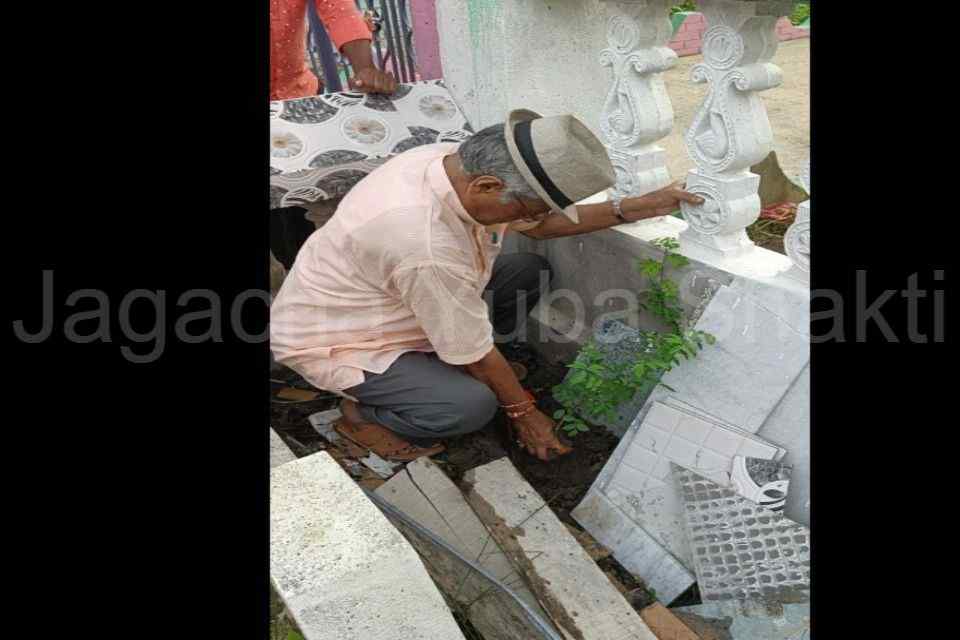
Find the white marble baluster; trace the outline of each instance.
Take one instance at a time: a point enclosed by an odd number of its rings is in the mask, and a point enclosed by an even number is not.
[[[600,63],[612,69],[613,80],[601,113],[600,131],[617,174],[617,183],[610,193],[612,197],[638,196],[667,185],[670,181],[664,149],[655,143],[670,133],[673,127],[673,109],[660,74],[676,64],[677,54],[665,45],[673,34],[668,12],[672,0],[610,0],[614,12],[608,21],[607,32],[608,47],[601,52]]]
[[[687,149],[696,166],[687,176],[686,189],[704,197],[707,203],[700,206],[682,205],[682,212],[690,227],[681,234],[681,241],[696,243],[723,257],[735,257],[753,249],[745,229],[758,218],[761,208],[758,192],[760,177],[748,170],[751,166],[763,160],[773,148],[773,138],[769,121],[759,92],[778,86],[782,79],[781,69],[770,62],[777,48],[776,21],[791,10],[793,0],[763,0],[756,2],[737,0],[700,0],[699,6],[709,25],[703,37],[702,49],[703,61],[691,70],[693,82],[708,83],[707,97],[696,114],[685,138]]]
[[[809,284],[810,261],[810,233],[811,229],[810,212],[810,199],[799,204],[797,214],[794,222],[787,231],[784,237],[784,246],[787,254],[794,263],[785,275]],[[808,158],[803,168],[800,177],[800,181],[805,191],[810,195],[810,166]]]

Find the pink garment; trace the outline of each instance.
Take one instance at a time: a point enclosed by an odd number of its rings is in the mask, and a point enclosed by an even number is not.
[[[271,0],[270,11],[270,100],[282,100],[317,95],[319,82],[306,63],[306,36],[307,0]],[[368,26],[352,0],[313,0],[316,4],[319,16],[338,51],[346,43],[359,39],[371,40],[372,36]]]
[[[485,227],[473,220],[462,206],[444,170],[441,159],[457,149],[458,144],[444,143],[421,146],[400,154],[372,172],[347,193],[331,220],[306,240],[271,307],[271,348],[277,361],[293,369],[318,388],[338,392],[364,382],[363,370],[382,374],[401,354],[411,351],[436,352],[442,360],[456,366],[476,362],[493,348],[492,328],[483,296],[508,223]]]

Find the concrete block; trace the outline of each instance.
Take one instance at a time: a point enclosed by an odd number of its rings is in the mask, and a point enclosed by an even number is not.
[[[464,478],[468,501],[516,566],[521,567],[531,588],[555,623],[568,638],[579,640],[608,640],[612,638],[634,638],[638,640],[658,640],[645,623],[536,492],[522,477],[505,457],[467,472]]]
[[[571,514],[595,539],[609,549],[618,562],[646,585],[654,590],[659,601],[667,605],[688,589],[696,581],[693,573],[686,568],[658,542],[601,493],[591,490]]]
[[[379,496],[415,520],[509,588],[545,621],[549,619],[526,584],[466,501],[460,491],[435,463],[425,457],[411,463],[375,491]],[[450,599],[462,606],[472,624],[486,639],[523,640],[538,636],[535,630],[528,629],[526,621],[501,604],[492,592],[487,598],[487,583],[468,568],[460,566],[446,567],[438,562],[428,566],[433,578]]]
[[[271,470],[270,565],[272,583],[307,640],[341,640],[345,638],[363,638],[367,640],[452,640],[465,638],[414,549],[366,497],[361,490],[325,451],[277,467]]]
[[[293,452],[283,441],[271,426],[269,430],[270,434],[270,467],[272,468],[297,459],[296,455]]]
[[[811,636],[809,603],[780,604],[767,602],[745,601],[726,601],[672,609],[672,613],[704,640],[732,638],[739,640],[809,640]]]

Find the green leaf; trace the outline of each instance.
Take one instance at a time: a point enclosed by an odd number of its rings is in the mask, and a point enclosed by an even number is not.
[[[285,640],[304,640],[303,636],[297,632],[293,630],[288,630]]]
[[[684,256],[677,254],[668,254],[665,258],[670,265],[674,267],[681,267],[685,266],[689,264],[689,260]]]
[[[582,423],[578,425],[577,426],[577,430],[580,432],[585,432],[589,431],[589,427]]]
[[[562,409],[561,409],[554,412],[553,417],[555,420],[559,420],[563,418],[566,412]]]

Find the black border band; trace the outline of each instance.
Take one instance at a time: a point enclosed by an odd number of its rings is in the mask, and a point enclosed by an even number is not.
[[[571,205],[574,202],[559,190],[543,169],[533,148],[531,134],[531,121],[521,121],[514,126],[514,137],[518,151],[532,174],[553,201],[562,209]]]

